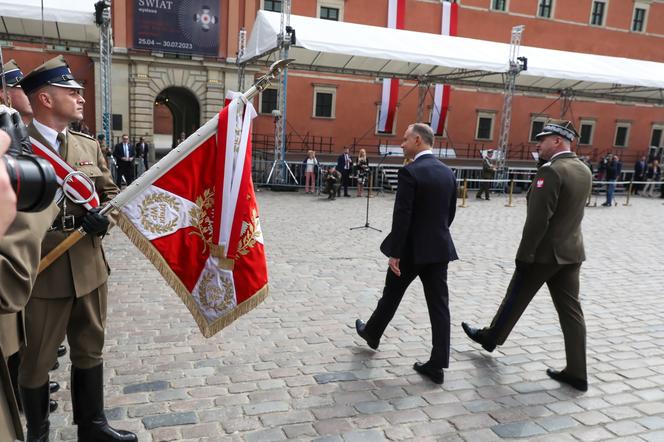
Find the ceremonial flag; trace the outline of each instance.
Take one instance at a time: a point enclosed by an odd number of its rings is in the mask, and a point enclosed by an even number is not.
[[[451,85],[440,84],[436,84],[434,90],[434,104],[432,113],[431,126],[436,135],[443,135],[447,113],[448,111],[451,92]],[[458,5],[456,2],[452,3],[448,1],[442,1],[441,35],[457,36],[458,16]]]
[[[120,209],[119,226],[154,265],[187,306],[205,337],[210,337],[264,300],[268,293],[266,260],[257,204],[251,176],[251,123],[256,114],[251,103],[245,103],[244,116],[241,111],[238,97],[219,112],[217,130],[144,190]]]
[[[378,132],[389,133],[393,133],[394,129],[394,122],[398,100],[399,79],[384,79],[383,82],[381,105],[379,113]],[[389,0],[388,9],[388,27],[394,29],[405,29],[405,0]]]

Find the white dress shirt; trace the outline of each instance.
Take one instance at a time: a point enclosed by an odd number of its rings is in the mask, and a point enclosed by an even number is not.
[[[35,127],[38,131],[51,146],[59,153],[60,144],[57,138],[59,132],[41,123],[36,119],[32,119],[33,123]],[[66,127],[62,133],[66,138],[67,132]]]

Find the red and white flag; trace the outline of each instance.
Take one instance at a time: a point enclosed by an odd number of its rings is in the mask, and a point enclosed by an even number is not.
[[[389,133],[393,133],[394,129],[396,110],[398,101],[399,79],[384,79],[383,82],[381,105],[379,113],[378,128],[378,132]],[[405,29],[405,6],[406,0],[389,0],[388,9],[388,27],[394,29]]]
[[[451,93],[451,86],[443,84],[436,84],[434,90],[434,102],[431,122],[431,126],[436,135],[443,135]],[[458,4],[443,0],[442,4],[441,35],[457,36],[458,14]]]
[[[204,336],[210,337],[264,300],[268,293],[266,259],[257,203],[251,176],[251,123],[256,114],[251,103],[246,103],[243,116],[235,99],[219,112],[217,132],[202,142],[164,174],[120,209],[120,227],[155,266],[191,312]]]

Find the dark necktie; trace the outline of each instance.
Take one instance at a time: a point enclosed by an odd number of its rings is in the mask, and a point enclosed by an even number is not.
[[[66,138],[64,134],[62,133],[58,133],[56,138],[58,142],[58,151],[60,155],[63,159],[66,155]]]

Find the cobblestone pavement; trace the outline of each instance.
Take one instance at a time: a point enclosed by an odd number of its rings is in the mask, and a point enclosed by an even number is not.
[[[459,209],[452,231],[461,259],[449,266],[452,325],[452,359],[442,387],[431,383],[412,370],[413,361],[427,359],[430,348],[430,326],[420,282],[411,287],[375,353],[356,336],[353,325],[356,318],[368,318],[381,292],[387,262],[377,248],[389,229],[394,195],[382,195],[371,199],[370,223],[384,232],[348,228],[365,224],[365,199],[343,197],[332,202],[309,195],[265,192],[258,193],[269,264],[271,294],[266,302],[209,340],[202,337],[186,309],[149,263],[119,230],[104,239],[111,268],[107,337],[105,349],[106,407],[113,425],[138,432],[141,441],[200,440],[209,441],[232,440],[265,441],[286,439],[365,442],[385,439],[490,441],[514,438],[543,441],[647,440],[664,442],[664,240],[662,200],[634,199],[631,207],[589,208],[584,223],[588,260],[582,268],[582,300],[588,328],[589,392],[580,393],[547,378],[546,367],[564,367],[564,349],[557,317],[546,288],[538,294],[504,346],[489,354],[467,339],[460,326],[462,319],[481,326],[489,322],[507,287],[525,213],[525,199],[519,195],[513,208],[504,208],[505,198],[495,197],[490,201],[469,200],[469,208]],[[53,440],[75,440],[69,395],[68,366],[63,357],[63,366],[53,374],[63,387],[55,396],[62,407],[52,415]]]

